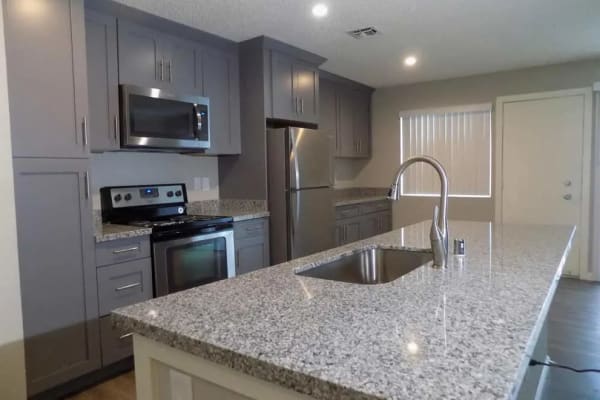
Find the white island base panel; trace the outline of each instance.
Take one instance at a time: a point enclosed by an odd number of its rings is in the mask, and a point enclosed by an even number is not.
[[[137,334],[133,335],[135,363],[136,396],[138,400],[272,400],[309,400],[313,398],[295,392],[272,383],[262,380],[146,338]]]
[[[133,340],[134,344],[136,391],[138,400],[306,400],[313,398],[251,376],[168,346],[134,333]],[[549,367],[538,367],[528,369],[517,397],[518,400],[541,400],[546,377]],[[534,359],[547,361],[547,324],[543,325],[533,356]]]

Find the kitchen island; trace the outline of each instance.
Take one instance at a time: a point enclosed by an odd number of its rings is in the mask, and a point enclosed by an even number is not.
[[[174,398],[189,399],[496,399],[517,398],[524,389],[534,394],[540,368],[534,374],[527,364],[534,353],[536,358],[545,356],[544,331],[546,316],[573,238],[574,228],[561,226],[502,225],[487,223],[450,221],[448,237],[466,239],[466,257],[450,256],[447,269],[432,269],[431,262],[387,284],[363,285],[299,276],[294,273],[319,265],[365,248],[383,247],[421,250],[429,247],[429,222],[424,222],[232,279],[178,293],[118,310],[112,315],[115,325],[124,332],[133,332],[138,399]]]

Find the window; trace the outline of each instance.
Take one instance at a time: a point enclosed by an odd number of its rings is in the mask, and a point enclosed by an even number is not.
[[[438,159],[447,170],[449,182],[449,195],[455,197],[491,197],[491,164],[492,160],[491,115],[492,110],[491,103],[438,109],[408,111],[400,113],[401,162],[413,156],[427,155]],[[407,196],[438,196],[440,188],[438,176],[430,165],[419,163],[407,168],[401,180],[401,194]]]

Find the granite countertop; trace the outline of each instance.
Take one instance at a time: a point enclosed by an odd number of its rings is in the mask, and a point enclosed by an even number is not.
[[[132,226],[112,224],[100,224],[96,225],[95,236],[96,243],[100,243],[110,241],[128,238],[149,235],[153,232],[151,228],[143,228]]]
[[[554,293],[574,231],[571,227],[557,226],[497,225],[488,223],[450,221],[450,240],[459,237],[465,239],[467,256],[450,256],[447,269],[435,269],[427,264],[390,283],[375,285],[358,285],[299,276],[294,273],[362,249],[376,247],[422,249],[429,248],[429,223],[425,222],[255,272],[117,310],[112,319],[119,329],[135,332],[156,341],[254,376],[320,399],[344,398],[363,399],[504,399],[513,397],[518,391]]]
[[[270,213],[267,209],[267,202],[263,200],[220,199],[218,200],[209,200],[192,202],[188,204],[187,209],[188,214],[193,215],[224,216],[232,217],[234,222],[238,222],[252,219],[269,217]]]
[[[335,189],[335,207],[358,204],[375,201],[387,200],[388,188],[348,188],[346,189]]]

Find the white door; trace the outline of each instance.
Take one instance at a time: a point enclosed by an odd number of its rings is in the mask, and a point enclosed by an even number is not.
[[[506,223],[547,224],[564,224],[577,225],[576,239],[564,270],[564,274],[585,278],[589,276],[588,257],[591,150],[591,89],[577,89],[565,91],[541,93],[497,98],[497,142],[498,156],[496,204],[496,219]]]

